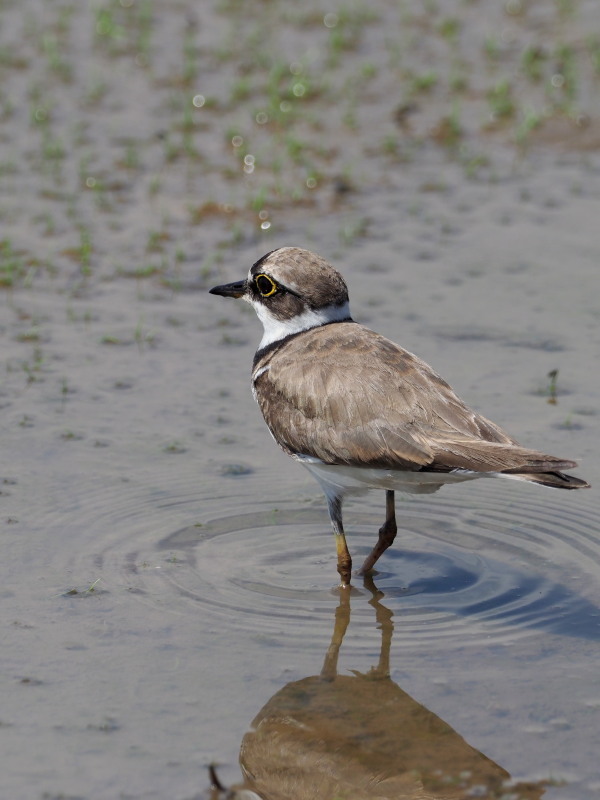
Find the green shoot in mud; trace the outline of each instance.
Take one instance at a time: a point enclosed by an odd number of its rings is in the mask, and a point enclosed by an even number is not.
[[[559,371],[558,369],[554,369],[549,372],[547,376],[548,380],[548,384],[546,388],[545,393],[547,396],[547,401],[549,404],[556,405],[558,401],[557,400],[557,382]]]
[[[21,333],[17,334],[17,341],[22,342],[41,342],[41,337],[40,330],[38,326],[34,324],[30,329]]]
[[[501,56],[501,48],[500,43],[496,37],[488,34],[485,39],[483,45],[483,50],[486,57],[490,62],[496,62],[500,60]]]
[[[41,347],[37,344],[33,350],[31,361],[24,361],[21,365],[22,369],[25,373],[27,380],[27,385],[43,380],[41,375],[45,360]]]
[[[429,91],[439,82],[439,76],[436,71],[432,70],[427,71],[413,76],[410,82],[409,95],[414,95]]]
[[[82,433],[74,431],[70,429],[66,429],[60,434],[60,438],[64,441],[68,442],[75,441],[80,441],[85,438]]]
[[[65,377],[63,377],[60,382],[61,404],[64,408],[69,395],[73,390],[69,386],[68,379]]]
[[[74,587],[58,595],[53,595],[56,597],[60,596],[65,597],[81,595],[91,595],[97,592],[96,588],[102,578],[98,578],[90,584],[86,588],[80,589]]]
[[[138,142],[134,141],[129,141],[126,145],[126,150],[125,155],[121,163],[126,169],[133,170],[138,170],[141,166],[141,158],[140,156]]]
[[[89,229],[82,227],[80,230],[80,245],[78,251],[79,261],[82,274],[87,276],[91,274],[91,266],[92,246],[91,233]]]
[[[181,82],[183,86],[191,86],[196,78],[199,68],[197,59],[196,42],[196,32],[193,24],[187,25],[184,33],[182,46],[183,54],[183,66],[181,76]]]
[[[517,125],[515,132],[515,140],[518,146],[522,148],[531,142],[531,137],[534,131],[542,125],[544,119],[543,114],[531,108],[525,108]]]
[[[143,315],[138,321],[134,331],[134,339],[140,351],[143,351],[146,346],[150,346],[155,342],[156,336],[156,332],[146,328]]]
[[[169,454],[181,454],[185,453],[187,449],[181,441],[177,440],[173,440],[162,447],[162,452]]]
[[[159,231],[151,231],[148,235],[148,239],[146,247],[146,251],[149,253],[160,253],[164,252],[164,243],[170,239],[170,236],[164,229]]]
[[[73,78],[73,66],[65,60],[64,55],[65,51],[62,44],[54,33],[47,31],[42,34],[41,41],[41,45],[48,62],[49,69],[59,77],[59,79],[65,82],[70,82]]]
[[[24,279],[28,271],[28,267],[25,259],[22,253],[16,251],[8,238],[0,240],[0,288],[13,288]]]
[[[514,117],[516,110],[516,105],[514,99],[511,85],[508,80],[502,80],[495,84],[488,93],[488,99],[490,106],[490,120],[492,124],[498,121],[505,121]]]
[[[523,53],[521,59],[521,67],[526,76],[531,80],[535,82],[541,82],[543,78],[547,59],[547,53],[542,47],[533,45],[526,48]]]
[[[110,56],[132,55],[137,65],[144,68],[150,64],[151,60],[152,37],[154,28],[153,23],[153,5],[151,0],[142,0],[135,2],[128,0],[110,0],[101,7],[97,7],[95,14],[95,24],[94,29],[96,46]]]
[[[365,237],[368,231],[369,221],[366,217],[362,217],[345,222],[339,230],[339,238],[341,243],[348,247],[353,244],[356,240]]]
[[[590,59],[595,71],[596,75],[600,77],[600,36],[595,35],[590,37],[587,42],[587,49]]]

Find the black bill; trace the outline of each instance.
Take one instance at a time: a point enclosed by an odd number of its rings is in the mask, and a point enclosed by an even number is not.
[[[218,286],[212,288],[208,291],[212,294],[228,297],[238,298],[246,294],[247,284],[246,280],[236,282]]]

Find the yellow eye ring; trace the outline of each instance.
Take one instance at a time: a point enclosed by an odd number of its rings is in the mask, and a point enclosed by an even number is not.
[[[277,289],[276,283],[268,276],[264,274],[258,274],[255,279],[255,284],[258,290],[263,297],[269,297],[276,293]]]

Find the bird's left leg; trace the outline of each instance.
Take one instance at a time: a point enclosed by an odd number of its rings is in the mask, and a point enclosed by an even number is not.
[[[352,565],[352,560],[347,545],[344,533],[342,519],[342,495],[327,493],[328,508],[332,526],[335,536],[337,555],[337,569],[341,579],[341,587],[345,588],[350,585]]]
[[[378,541],[360,569],[358,574],[363,575],[371,571],[378,559],[393,542],[397,532],[397,527],[395,515],[395,498],[394,491],[390,490],[386,490],[386,519],[384,525],[380,528]]]

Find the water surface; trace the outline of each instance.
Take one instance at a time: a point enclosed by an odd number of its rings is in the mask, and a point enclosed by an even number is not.
[[[340,794],[385,774],[382,791],[414,793],[413,770],[429,771],[429,791],[456,763],[493,797],[510,779],[525,798],[587,800],[598,791],[600,568],[597,491],[563,493],[494,480],[446,488],[435,495],[397,501],[401,531],[370,586],[358,582],[347,599],[335,589],[335,552],[323,498],[310,476],[276,449],[251,398],[248,372],[261,327],[248,308],[207,295],[209,285],[241,278],[256,258],[281,244],[309,247],[331,260],[348,280],[354,317],[424,357],[473,405],[527,445],[581,461],[580,474],[598,486],[598,210],[599,191],[596,3],[429,5],[381,2],[333,7],[253,3],[250,17],[233,4],[174,2],[44,3],[28,0],[0,9],[0,218],[2,472],[1,485],[3,627],[0,724],[2,796],[13,798],[197,798],[208,792],[207,764],[216,761],[223,784],[299,799],[270,779],[278,757],[270,738],[284,717],[302,714],[316,735],[281,740],[290,751],[335,767]],[[345,520],[351,552],[359,557],[369,551],[385,513],[383,492],[348,502]],[[411,717],[417,742],[432,728],[439,763],[421,746],[401,763],[386,750],[402,719]],[[312,798],[315,771],[287,761]],[[396,708],[392,718],[378,712],[377,697]]]

